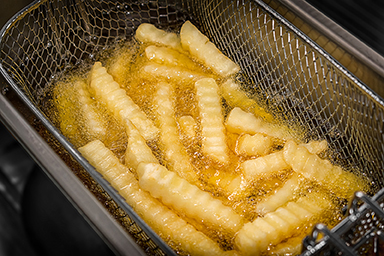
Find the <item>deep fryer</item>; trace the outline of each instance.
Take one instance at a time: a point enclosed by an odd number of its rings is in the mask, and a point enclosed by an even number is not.
[[[345,68],[348,58],[347,52],[344,59],[336,59],[338,52],[334,53],[305,34],[299,24],[292,23],[272,7],[277,4],[272,1],[267,4],[261,1],[140,1],[134,2],[69,0],[65,1],[43,1],[35,2],[15,16],[1,31],[0,53],[1,71],[12,89],[2,88],[3,94],[9,99],[1,103],[5,122],[19,127],[14,128],[17,137],[29,145],[30,152],[73,200],[118,253],[131,252],[143,253],[143,249],[150,254],[174,253],[140,219],[109,185],[77,152],[51,123],[44,112],[45,88],[57,74],[80,64],[82,60],[92,58],[103,48],[132,36],[136,28],[143,22],[153,23],[161,28],[172,29],[178,28],[186,19],[191,20],[225,53],[240,65],[244,76],[249,77],[250,90],[258,93],[269,105],[270,109],[277,113],[286,113],[309,130],[308,138],[325,138],[338,153],[340,163],[358,166],[361,172],[372,179],[373,191],[372,196],[358,193],[349,210],[349,216],[331,231],[321,225],[316,226],[312,236],[305,240],[306,254],[324,253],[331,250],[354,251],[370,251],[381,238],[381,190],[384,181],[382,172],[383,162],[382,130],[383,118],[383,102],[380,96],[380,79],[372,79],[380,76],[377,70],[369,71],[374,75],[365,77],[369,70],[364,64],[355,70]],[[327,236],[318,244],[316,240],[317,233],[323,233]],[[25,118],[15,118],[19,112]],[[359,200],[367,203],[360,207]]]

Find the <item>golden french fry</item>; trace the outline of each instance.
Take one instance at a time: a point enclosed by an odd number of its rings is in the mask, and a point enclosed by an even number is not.
[[[272,148],[273,142],[270,136],[268,136],[258,133],[257,133],[253,135],[245,134],[239,136],[238,143],[236,148],[236,152],[238,155],[253,156],[263,156],[269,154]]]
[[[214,79],[210,78],[199,79],[195,84],[197,103],[199,109],[199,113],[201,125],[202,143],[202,149],[203,153],[221,164],[227,164],[229,160],[228,153],[228,147],[226,143],[226,133],[224,123],[224,119],[222,111],[222,106],[220,100],[219,89]]]
[[[288,240],[277,245],[273,248],[271,250],[270,254],[273,255],[281,256],[292,255],[298,255],[300,254],[302,249],[302,245],[303,237],[299,236],[297,237],[293,237],[288,239]]]
[[[211,75],[196,71],[191,70],[181,67],[174,67],[162,65],[155,63],[150,63],[143,66],[140,70],[140,74],[147,78],[150,77],[158,79],[163,79],[167,81],[175,81],[182,84],[186,84],[190,82],[193,82],[206,77],[211,77]]]
[[[251,181],[256,179],[262,175],[275,172],[280,171],[284,169],[288,169],[291,167],[286,161],[284,157],[284,151],[282,150],[270,154],[264,155],[261,153],[259,153],[260,157],[253,159],[244,161],[241,165],[242,170],[247,181]],[[312,141],[304,144],[300,144],[300,147],[307,149],[311,154],[317,154],[327,149],[327,142],[325,141],[317,142],[319,141]],[[254,143],[260,146],[261,150],[267,150],[271,148],[264,147],[262,138],[260,144]],[[260,136],[260,134],[251,135],[245,134],[246,138],[251,138],[254,136]],[[239,140],[239,144],[238,146],[240,152],[240,146],[243,141]],[[295,161],[294,163],[295,167],[300,162]],[[253,143],[250,147],[252,148]],[[304,163],[304,159],[302,162]],[[308,178],[308,174],[306,177]]]
[[[158,130],[150,119],[146,115],[132,100],[120,86],[117,82],[114,81],[112,76],[108,74],[106,70],[100,62],[96,62],[93,66],[90,72],[89,77],[90,82],[89,85],[94,94],[96,99],[104,103],[107,107],[122,124],[126,125],[127,120],[130,120],[140,132],[143,137],[147,140],[152,140],[156,138],[158,134]]]
[[[133,63],[135,54],[136,54],[137,49],[138,48],[134,47],[134,43],[127,43],[127,45],[122,46],[119,50],[114,53],[108,60],[106,66],[107,69],[109,74],[111,74],[115,81],[121,86],[125,84],[127,79],[129,79],[131,68],[131,64]]]
[[[292,168],[296,172],[311,180],[316,181],[327,188],[338,196],[349,199],[353,196],[354,192],[362,190],[362,191],[366,191],[367,182],[354,174],[343,170],[341,167],[333,165],[329,160],[322,159],[315,154],[311,154],[305,146],[299,145],[292,141],[288,141],[285,145],[283,151],[285,160]]]
[[[57,114],[58,120],[60,127],[61,132],[72,142],[78,144],[82,144],[84,140],[77,139],[78,134],[82,132],[78,130],[82,129],[81,128],[80,124],[77,123],[78,120],[76,114],[78,112],[72,100],[72,97],[67,97],[71,94],[68,93],[68,85],[65,83],[59,83],[55,88],[54,92],[55,102],[55,106],[57,110]]]
[[[173,98],[174,100],[174,94],[172,85],[163,82],[158,84],[158,89],[154,98],[154,105],[158,126],[160,129],[160,140],[163,147],[164,154],[166,159],[170,165],[170,169],[175,172],[181,177],[185,178],[189,182],[193,184],[198,184],[198,179],[185,148],[181,143],[177,125],[175,118],[175,112]]]
[[[176,33],[168,32],[165,31],[157,28],[153,25],[148,23],[142,23],[137,29],[135,34],[135,38],[140,41],[146,43],[154,43],[171,47],[172,48],[182,51],[183,50],[181,46],[180,39],[180,38]]]
[[[196,133],[197,125],[195,120],[192,116],[188,115],[187,116],[183,116],[179,118],[178,123],[184,135],[190,138],[194,138],[196,137]]]
[[[226,120],[226,127],[228,131],[239,134],[246,133],[253,135],[257,133],[260,133],[283,140],[294,139],[288,128],[284,126],[276,124],[273,124],[266,122],[262,119],[257,117],[253,114],[248,112],[243,111],[240,107],[236,107],[231,110]]]
[[[84,79],[78,77],[64,83],[60,83],[55,87],[54,94],[56,99],[54,103],[58,111],[61,130],[66,137],[70,138],[71,142],[77,145],[82,145],[92,139],[98,138],[105,140],[108,134],[108,126],[107,121],[101,112],[96,108],[96,102],[92,99],[90,94],[87,89],[87,85]]]
[[[141,188],[149,192],[152,196],[161,200],[164,204],[185,215],[190,218],[202,223],[207,223],[206,226],[213,226],[216,230],[220,230],[231,237],[241,228],[243,221],[241,217],[233,211],[230,207],[224,206],[220,200],[213,197],[210,193],[203,191],[196,186],[191,184],[174,173],[169,171],[163,165],[148,163],[141,163],[137,170],[139,177],[139,184]]]
[[[249,98],[245,92],[241,89],[239,84],[233,79],[229,78],[224,82],[220,85],[222,96],[231,107],[238,107],[247,112],[254,113],[255,116],[260,117],[269,122],[274,122],[274,117],[263,109],[255,100]]]
[[[252,222],[245,224],[241,230],[237,234],[235,238],[235,244],[242,254],[247,255],[259,255],[269,247],[278,244],[291,235],[293,235],[299,231],[303,227],[307,226],[309,222],[314,222],[318,218],[328,209],[333,206],[332,202],[328,199],[323,197],[321,194],[312,193],[298,199],[297,202],[289,202],[286,206],[279,208],[274,212],[270,212],[263,217],[257,218]],[[287,212],[290,213],[286,215],[281,214],[283,212]]]
[[[302,145],[307,148],[308,151],[313,154],[319,154],[324,151],[328,149],[328,144],[326,140],[322,140],[320,141],[311,141],[307,143],[303,144]]]
[[[145,52],[147,58],[152,61],[162,65],[171,66],[176,66],[186,68],[190,70],[197,70],[201,71],[201,67],[200,69],[197,64],[186,55],[170,48],[166,47],[160,47],[153,45],[149,45],[151,46],[146,47]]]
[[[211,69],[216,73],[224,77],[232,75],[240,71],[240,67],[230,59],[226,56],[204,35],[190,22],[186,21],[183,25],[180,31],[180,35],[181,43],[183,48],[191,53],[191,55]]]
[[[77,91],[78,99],[78,103],[81,107],[81,113],[83,117],[84,122],[84,126],[88,133],[95,138],[98,137],[104,137],[107,132],[107,128],[106,123],[102,121],[102,117],[100,113],[98,113],[94,107],[94,100],[91,99],[91,96],[87,89],[87,84],[83,80],[79,80],[74,82],[73,86],[73,90]]]
[[[250,181],[254,180],[262,175],[264,175],[290,168],[290,166],[285,162],[284,158],[283,151],[279,151],[260,157],[253,159],[244,161],[241,165],[242,170],[245,178]]]
[[[235,252],[225,252],[213,241],[201,232],[197,231],[194,227],[189,224],[168,208],[162,204],[148,193],[140,189],[137,181],[132,173],[130,173],[128,167],[124,166],[109,149],[104,146],[102,142],[96,140],[88,144],[83,147],[79,148],[80,153],[111,183],[114,188],[116,188],[125,199],[129,205],[131,205],[137,214],[142,217],[145,222],[166,241],[177,244],[184,251],[193,255],[218,255],[233,255]]]
[[[258,204],[257,203],[256,210],[255,210],[258,214],[263,215],[267,214],[267,213],[275,211],[278,208],[282,206],[293,199],[295,196],[296,191],[299,189],[299,179],[298,174],[294,173],[291,178],[286,181],[282,187],[277,189],[274,194],[270,195],[263,199],[263,201]]]
[[[157,158],[153,155],[152,151],[148,146],[144,138],[140,134],[140,133],[132,123],[128,120],[126,124],[126,128],[128,139],[127,147],[125,154],[125,164],[135,170],[136,170],[139,164],[143,162],[148,163],[158,163]]]
[[[227,198],[231,200],[231,194],[237,193],[242,190],[246,188],[247,184],[245,184],[243,180],[241,175],[237,173],[228,173],[227,171],[223,171],[221,172],[217,172],[206,181],[207,182],[206,186],[209,187],[213,187],[215,193],[222,195]]]

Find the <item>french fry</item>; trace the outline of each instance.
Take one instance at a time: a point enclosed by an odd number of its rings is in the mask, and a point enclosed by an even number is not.
[[[154,105],[158,126],[160,129],[160,139],[163,149],[165,157],[170,165],[170,169],[175,172],[181,177],[186,179],[189,183],[198,184],[198,179],[185,148],[182,144],[180,140],[177,124],[175,118],[174,101],[173,103],[174,94],[172,85],[163,82],[158,84],[158,89],[154,98]]]
[[[290,168],[290,166],[285,162],[284,158],[283,151],[279,151],[260,157],[253,159],[244,161],[241,165],[241,169],[243,172],[245,178],[249,181],[253,180],[263,175],[269,174],[275,172]]]
[[[228,147],[226,143],[226,133],[224,123],[224,119],[220,100],[219,89],[214,79],[211,78],[199,79],[195,84],[197,101],[201,125],[202,143],[202,149],[203,153],[221,164],[227,164],[229,160],[228,151]]]
[[[328,149],[328,144],[326,140],[316,141],[314,140],[304,144],[300,144],[307,148],[308,151],[313,154],[321,154],[319,153],[323,152]]]
[[[156,138],[158,134],[158,130],[150,119],[148,119],[146,115],[132,100],[120,86],[117,82],[114,81],[112,76],[108,74],[106,70],[100,62],[96,62],[91,69],[89,76],[89,85],[94,94],[96,99],[104,103],[107,107],[121,123],[121,124],[126,125],[127,120],[130,120],[140,132],[143,137],[147,140],[152,140]]]
[[[270,246],[276,245],[283,241],[287,237],[300,231],[300,227],[305,227],[309,222],[313,222],[323,214],[333,205],[331,201],[320,194],[312,193],[300,198],[295,202],[289,202],[286,206],[279,208],[274,212],[270,212],[263,217],[257,218],[252,222],[246,223],[243,227],[237,234],[235,238],[235,244],[242,254],[247,255],[259,255]],[[283,212],[288,212],[288,215],[282,215]]]
[[[263,199],[263,201],[258,204],[257,205],[255,211],[256,212],[261,215],[264,215],[275,210],[290,201],[295,197],[295,194],[299,188],[299,179],[298,174],[294,173],[291,178],[288,179],[281,188],[278,188],[275,193]]]
[[[78,119],[76,115],[78,112],[75,105],[70,96],[72,91],[68,84],[69,83],[59,83],[55,88],[54,92],[55,102],[55,106],[57,110],[57,114],[61,132],[71,141],[73,141],[78,144],[82,144],[84,140],[80,139],[75,140],[80,132],[81,134],[81,127],[79,123],[78,124]]]
[[[296,236],[298,237],[293,237],[288,239],[288,240],[277,245],[273,248],[271,250],[270,254],[273,255],[281,256],[292,255],[299,255],[301,252],[302,248],[302,244],[303,238],[300,236]]]
[[[106,65],[107,70],[109,74],[111,74],[114,79],[119,85],[123,86],[128,78],[131,70],[131,65],[134,61],[134,57],[137,50],[133,43],[129,43],[129,45],[125,45],[118,50],[109,60],[108,58],[108,62]]]
[[[180,35],[181,43],[183,48],[191,53],[191,55],[211,69],[216,73],[224,77],[232,75],[240,71],[240,67],[230,59],[226,56],[204,35],[190,22],[186,21],[183,25],[180,31]]]
[[[311,154],[305,146],[299,145],[292,141],[288,141],[285,145],[283,151],[285,161],[291,166],[294,171],[311,180],[313,180],[326,187],[338,196],[349,199],[353,196],[354,192],[361,190],[365,192],[367,184],[365,180],[361,179],[354,174],[343,170],[341,167],[333,165],[329,160],[322,159],[315,154]]]
[[[208,179],[207,184],[215,188],[215,192],[229,198],[231,200],[230,195],[246,189],[246,185],[242,178],[242,175],[235,173],[231,174],[227,172],[219,172],[214,175]]]
[[[143,66],[140,70],[139,74],[145,77],[150,77],[158,79],[162,79],[168,81],[175,81],[180,83],[185,84],[189,82],[194,82],[200,79],[208,77],[212,77],[211,75],[203,73],[196,71],[192,71],[188,69],[181,67],[173,67],[159,64],[155,63],[150,63]]]
[[[145,52],[147,58],[152,61],[162,65],[171,66],[176,66],[186,68],[190,70],[195,70],[197,69],[201,71],[201,70],[193,60],[192,60],[186,55],[170,48],[166,47],[160,47],[153,45],[149,45],[151,46],[146,47]]]
[[[239,136],[238,143],[236,148],[236,152],[238,155],[253,156],[263,156],[269,154],[271,150],[273,142],[271,138],[271,137],[258,133],[257,133],[253,135],[245,134]]]
[[[294,138],[290,133],[287,127],[281,125],[273,124],[266,122],[260,118],[256,117],[254,114],[243,111],[240,107],[236,107],[231,110],[226,120],[226,127],[228,131],[239,134],[246,133],[253,135],[257,133],[260,133],[283,140],[293,139]]]
[[[240,168],[242,175],[238,179],[237,184],[241,184],[236,188],[232,190],[231,198],[235,198],[247,189],[253,182],[258,180],[263,177],[267,177],[272,175],[274,173],[285,170],[290,168],[289,165],[285,162],[282,151],[276,151],[278,152],[271,153],[267,155],[261,156],[254,159],[250,159],[240,163]],[[258,213],[262,215],[262,212]]]
[[[197,231],[193,226],[189,224],[168,208],[162,204],[148,193],[140,189],[137,181],[132,173],[130,173],[128,167],[124,166],[109,149],[106,148],[101,142],[97,140],[87,144],[83,147],[79,148],[80,153],[110,182],[113,187],[117,189],[127,202],[146,223],[165,240],[176,244],[184,251],[193,255],[235,255],[232,251],[225,252],[213,241],[201,232]]]
[[[247,160],[241,163],[241,168],[244,174],[244,177],[249,181],[256,179],[262,175],[275,172],[280,171],[284,169],[288,169],[291,167],[286,161],[283,150],[269,154],[265,155],[259,153],[260,157],[253,159]],[[300,144],[300,147],[306,148],[310,154],[317,154],[327,149],[327,141],[312,141],[304,144]],[[262,139],[259,145],[256,141],[257,146],[260,146],[261,150],[267,150],[271,148],[264,147]],[[256,134],[252,136],[245,134],[248,138],[261,134]],[[239,141],[239,148],[238,150],[240,154],[240,143],[243,143],[243,141]],[[243,149],[244,152],[247,149]]]
[[[274,122],[274,117],[263,109],[256,101],[248,97],[246,93],[241,89],[239,85],[234,79],[230,78],[223,82],[220,86],[221,92],[223,97],[226,101],[231,107],[238,107],[247,112],[254,113],[255,116],[260,117],[269,122]]]
[[[189,138],[194,138],[196,137],[196,133],[197,125],[195,120],[192,116],[188,115],[180,117],[178,123],[183,134]]]
[[[61,83],[56,87],[54,92],[57,99],[55,103],[58,110],[61,129],[64,133],[64,135],[70,138],[73,143],[77,141],[82,137],[80,145],[98,137],[105,141],[107,134],[108,126],[104,116],[98,110],[95,105],[97,103],[92,99],[90,94],[87,89],[87,83],[81,78],[75,78],[65,83]]]
[[[100,137],[104,138],[107,132],[107,128],[106,124],[102,120],[103,117],[96,110],[94,107],[94,100],[92,100],[90,94],[86,88],[87,88],[86,82],[82,80],[78,80],[73,83],[73,90],[77,91],[78,99],[78,103],[81,107],[81,113],[83,117],[84,125],[85,128],[90,135],[95,138]]]
[[[169,171],[163,165],[148,163],[141,163],[137,170],[139,177],[139,184],[141,188],[149,192],[152,196],[161,200],[166,205],[184,214],[188,217],[202,223],[207,223],[207,226],[213,226],[216,230],[220,230],[232,237],[241,227],[243,223],[243,219],[229,207],[223,205],[223,204],[219,199],[215,199],[210,193],[201,190],[196,186],[191,184],[174,173]]]
[[[296,214],[295,212],[292,212],[285,207],[278,207],[273,213],[273,214],[282,219],[286,221],[286,224],[289,230],[290,229],[301,228],[296,226],[297,223],[300,223],[300,219]],[[300,231],[295,231],[293,235],[297,235],[299,232]],[[268,214],[272,214],[272,211],[271,213]],[[291,203],[290,206],[292,205]],[[287,205],[288,207],[288,204]]]
[[[154,156],[151,150],[146,143],[145,139],[141,136],[139,132],[133,124],[128,120],[126,124],[126,129],[128,137],[128,141],[126,150],[125,155],[125,164],[135,170],[136,170],[139,164],[143,162],[146,163],[158,163],[158,159]]]
[[[182,51],[183,49],[181,45],[180,38],[176,33],[168,32],[165,31],[161,29],[156,28],[154,25],[147,23],[142,23],[137,29],[135,34],[135,38],[140,41],[146,43],[153,43],[168,46],[174,49]]]

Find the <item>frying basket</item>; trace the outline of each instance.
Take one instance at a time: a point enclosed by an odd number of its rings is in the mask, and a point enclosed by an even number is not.
[[[383,113],[384,107],[383,100],[313,41],[261,0],[249,1],[245,0],[229,1],[160,0],[156,1],[140,0],[136,1],[56,0],[44,0],[35,2],[20,12],[5,25],[0,34],[0,70],[10,86],[32,113],[33,127],[48,140],[50,145],[76,173],[79,178],[100,199],[147,253],[155,255],[174,254],[172,250],[146,225],[100,175],[82,157],[51,122],[44,108],[48,85],[57,75],[81,64],[84,60],[94,59],[99,51],[132,37],[139,24],[146,22],[167,30],[178,29],[185,20],[190,20],[228,56],[240,65],[242,75],[248,82],[247,90],[258,95],[268,108],[280,119],[297,123],[308,130],[306,139],[326,139],[336,154],[335,163],[357,169],[371,180],[372,192],[369,196],[358,192],[350,208],[346,210],[349,214],[341,223],[331,230],[319,224],[304,241],[303,255],[319,255],[342,252],[347,254],[376,252],[380,246],[384,237],[382,233],[384,181],[383,172],[384,146],[382,133],[384,117]],[[10,93],[5,86],[2,90],[4,95]],[[324,235],[322,240],[318,239],[320,232]]]

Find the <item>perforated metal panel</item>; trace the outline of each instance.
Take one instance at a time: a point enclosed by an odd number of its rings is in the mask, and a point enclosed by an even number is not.
[[[336,151],[334,162],[350,168],[357,169],[372,180],[372,194],[378,193],[384,185],[383,168],[383,101],[372,91],[306,36],[261,1],[126,1],[88,1],[74,0],[56,1],[39,1],[17,16],[1,30],[0,55],[1,72],[7,78],[11,86],[61,144],[88,172],[80,175],[82,179],[94,179],[101,185],[98,189],[107,191],[116,203],[114,214],[122,210],[130,215],[134,215],[132,222],[139,220],[118,196],[71,146],[46,117],[44,106],[47,85],[57,74],[82,64],[83,60],[94,59],[98,52],[106,47],[133,36],[136,28],[143,22],[153,23],[160,28],[168,30],[178,29],[185,20],[190,20],[217,45],[219,49],[239,64],[242,70],[238,78],[247,81],[247,90],[259,96],[263,104],[279,118],[290,124],[298,123],[307,129],[306,139],[327,139],[331,148]],[[163,254],[162,250],[170,253],[168,247],[145,226],[144,231],[150,234],[143,239],[142,246],[152,248],[150,253]],[[344,223],[354,235],[358,233],[352,224]]]

